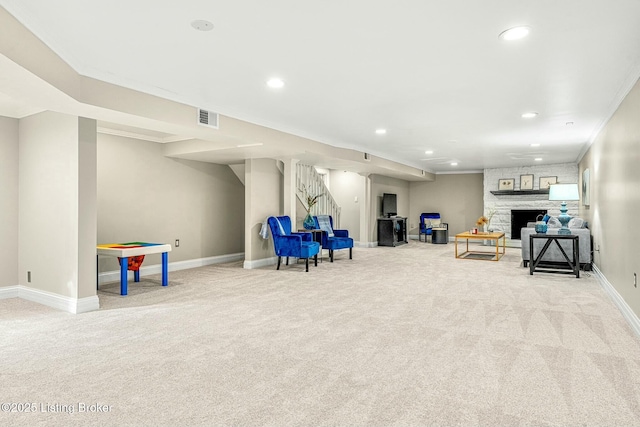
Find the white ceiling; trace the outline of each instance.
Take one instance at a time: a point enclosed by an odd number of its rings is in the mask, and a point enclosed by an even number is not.
[[[0,4],[81,74],[337,146],[364,151],[428,171],[440,173],[532,164],[537,156],[543,159],[540,163],[575,162],[640,75],[640,1],[636,0],[456,0],[403,0],[395,2],[368,0],[306,2],[298,0],[244,1],[184,0],[177,2],[151,0],[92,2],[81,0],[0,0]],[[48,106],[30,106],[12,96],[0,93],[0,114],[18,117]],[[509,43],[498,38],[501,31],[517,25],[531,26],[530,37]],[[190,24],[198,19],[211,21],[215,28],[207,33],[194,30]],[[264,82],[275,75],[287,83],[280,91],[268,88]],[[534,119],[522,119],[521,114],[532,110],[540,114]],[[375,135],[376,128],[387,128],[386,135]]]

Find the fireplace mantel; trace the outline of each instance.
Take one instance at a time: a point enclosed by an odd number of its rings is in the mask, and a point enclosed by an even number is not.
[[[492,194],[498,196],[510,196],[514,195],[518,196],[523,195],[529,195],[548,194],[550,190],[546,189],[541,189],[543,190],[537,189],[539,190],[493,190],[489,192]]]

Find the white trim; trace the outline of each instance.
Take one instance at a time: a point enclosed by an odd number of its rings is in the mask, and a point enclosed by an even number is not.
[[[208,265],[215,264],[238,261],[244,259],[244,252],[237,253],[182,261],[172,262],[168,263],[168,271],[175,271],[200,267]],[[112,271],[103,272],[98,275],[98,283],[100,284],[112,282],[116,282],[120,280],[120,270],[114,270]],[[140,267],[140,276],[142,277],[148,275],[159,274],[162,272],[162,268],[161,264],[157,264],[153,265]],[[128,271],[129,279],[133,280],[133,271]]]
[[[428,242],[422,241],[420,235],[409,235],[409,240],[417,240],[423,243],[431,243],[430,241]],[[449,235],[447,241],[447,242],[452,243],[450,242],[455,242],[455,237]],[[476,242],[471,241],[470,244]],[[495,244],[492,245],[490,245],[495,247]]]
[[[265,258],[253,261],[244,260],[243,269],[252,269],[259,268],[267,266],[276,265],[277,263],[277,256],[275,257]],[[368,244],[356,241],[354,243],[354,247],[369,248],[377,246],[377,242],[371,242]],[[323,254],[319,253],[319,259],[322,258]],[[310,263],[312,260],[310,258]]]
[[[603,289],[609,296],[627,321],[636,334],[636,335],[640,337],[640,320],[638,317],[622,297],[616,290],[612,284],[608,281],[604,275],[594,263],[592,263],[593,270]]]
[[[76,309],[75,313],[78,314],[98,310],[100,307],[99,303],[99,299],[97,295],[93,296],[76,299]]]
[[[622,103],[631,91],[639,79],[640,71],[640,65],[635,65],[630,71],[621,84],[616,93],[614,98],[610,104],[608,113],[598,125],[590,137],[586,145],[587,149],[591,146],[607,123],[610,121],[619,108]],[[587,150],[583,150],[585,151],[580,153],[576,163],[579,163]]]
[[[99,308],[99,300],[97,295],[83,298],[74,298],[23,286],[18,286],[18,297],[22,299],[34,302],[60,310],[75,314],[98,310]]]
[[[439,175],[460,174],[483,174],[485,170],[462,170],[458,171],[443,171],[435,172],[435,175]]]
[[[378,241],[368,242],[355,241],[354,243],[354,247],[367,248],[373,248],[378,246]]]
[[[101,127],[97,127],[96,132],[102,134],[124,137],[134,139],[142,140],[159,143],[163,143],[176,142],[194,139],[195,138],[175,135],[168,135],[165,137],[159,137],[137,133],[128,131],[112,129],[108,128]]]
[[[244,269],[254,269],[277,264],[277,257],[270,257],[252,261],[245,260],[243,266]]]
[[[19,286],[10,286],[6,287],[0,287],[0,299],[16,298],[19,297]]]

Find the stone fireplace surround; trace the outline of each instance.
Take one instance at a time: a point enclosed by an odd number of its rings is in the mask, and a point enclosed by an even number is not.
[[[547,209],[511,209],[511,220],[510,229],[511,237],[513,240],[522,238],[520,236],[522,227],[526,227],[529,222],[533,222],[537,220],[537,219],[541,219],[540,215],[544,216],[547,212]]]
[[[539,190],[539,177],[557,176],[557,183],[579,183],[579,172],[578,165],[573,163],[561,163],[563,164],[540,165],[504,168],[484,169],[484,215],[488,215],[491,211],[495,211],[488,228],[505,232],[509,246],[520,246],[520,240],[511,240],[511,210],[525,210],[529,209],[542,210],[547,210],[549,215],[557,217],[560,213],[560,201],[548,201],[548,194],[495,195],[490,192],[498,190],[499,179],[513,178],[515,182],[514,190],[520,190],[520,175],[534,174],[534,190]],[[580,201],[567,201],[568,215],[573,216],[578,216],[578,209]]]

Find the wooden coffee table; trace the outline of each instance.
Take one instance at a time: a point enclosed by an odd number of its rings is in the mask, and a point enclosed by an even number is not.
[[[491,261],[497,261],[505,254],[506,242],[505,232],[479,232],[475,234],[468,232],[455,234],[455,257],[463,259],[475,259]],[[470,251],[469,248],[469,240],[495,240],[495,252],[491,251],[476,251],[478,250]],[[458,251],[458,239],[466,239],[466,251],[459,254]],[[502,239],[502,252],[499,251],[500,247],[500,239]]]

